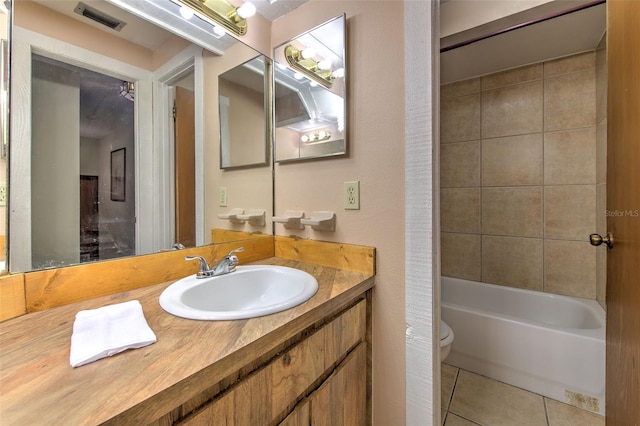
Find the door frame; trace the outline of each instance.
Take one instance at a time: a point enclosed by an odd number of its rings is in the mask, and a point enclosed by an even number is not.
[[[135,82],[136,92],[136,101],[134,106],[135,176],[136,254],[155,252],[153,242],[154,224],[153,220],[158,194],[153,184],[153,155],[152,74],[151,72],[80,47],[17,26],[13,28],[11,64],[12,69],[18,68],[27,72],[13,73],[11,78],[10,155],[11,162],[10,175],[11,190],[10,195],[11,215],[9,215],[9,271],[14,272],[23,272],[32,270],[31,255],[31,107],[32,82],[31,61],[34,53],[123,80]]]
[[[195,159],[196,237],[196,247],[205,244],[204,231],[204,86],[203,49],[195,45],[191,45],[167,62],[153,73],[154,81],[153,89],[154,99],[154,138],[157,142],[156,172],[159,191],[159,207],[156,218],[160,232],[157,236],[159,248],[169,248],[174,244],[176,215],[175,208],[175,150],[173,114],[173,105],[174,97],[172,85],[186,74],[193,72],[194,78]]]

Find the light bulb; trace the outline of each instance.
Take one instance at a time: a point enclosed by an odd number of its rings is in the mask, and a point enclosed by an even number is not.
[[[321,70],[327,70],[331,69],[332,64],[331,60],[327,59],[323,59],[325,60],[321,60],[318,64],[318,68]]]
[[[301,140],[304,144],[305,143],[309,141],[309,137],[307,135],[303,135],[301,138]]]
[[[315,51],[311,48],[307,48],[302,50],[301,54],[304,60],[305,59],[310,59],[315,57]]]
[[[213,27],[213,32],[216,36],[221,37],[225,35],[226,34],[226,30],[220,26],[214,24]]]
[[[298,72],[297,71],[294,75],[294,78],[297,80],[302,80],[304,77],[304,75]]]
[[[318,138],[321,140],[326,138],[328,136],[326,131],[320,131],[318,134]]]
[[[243,19],[245,19],[255,15],[256,11],[256,7],[250,2],[244,2],[236,11],[239,17]]]
[[[345,72],[344,68],[340,68],[333,71],[332,75],[337,78],[341,78],[345,76]]]
[[[312,80],[310,80],[310,86],[313,87],[317,87],[318,85],[318,83],[316,81]]]
[[[185,5],[182,5],[179,10],[180,14],[184,19],[188,20],[193,17],[194,13],[194,11],[189,7]]]

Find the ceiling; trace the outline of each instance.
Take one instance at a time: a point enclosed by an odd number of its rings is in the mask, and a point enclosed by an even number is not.
[[[494,28],[483,33],[483,28],[475,28],[472,34],[467,34],[467,40],[479,39],[481,40],[442,53],[440,57],[441,63],[441,83],[449,83],[560,57],[582,52],[595,50],[606,30],[606,5],[602,3],[588,8],[531,25],[525,26],[502,34],[484,38],[484,34],[493,34],[499,31]],[[464,43],[464,37],[458,34],[441,39],[441,48]],[[509,28],[522,24],[516,21],[505,24],[502,28]]]
[[[250,0],[256,7],[257,13],[261,15],[270,21],[274,21],[307,2],[309,0],[277,0],[272,3],[268,0]]]
[[[52,73],[51,67],[55,67],[73,71],[79,82],[80,118],[80,137],[99,140],[112,133],[115,125],[124,123],[130,126],[133,122],[132,117],[134,113],[134,103],[120,95],[121,88],[123,83],[121,80],[38,55],[34,55],[33,65],[35,74],[39,72]],[[37,72],[36,68],[42,70]]]

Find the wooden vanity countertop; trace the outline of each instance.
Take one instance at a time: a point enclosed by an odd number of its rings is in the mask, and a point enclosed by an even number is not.
[[[318,292],[307,302],[283,312],[253,319],[229,321],[198,321],[176,317],[164,311],[157,302],[161,293],[171,282],[164,283],[25,315],[0,324],[0,425],[46,425],[145,424],[158,418],[173,408],[192,399],[205,389],[227,377],[333,312],[373,287],[374,279],[372,275],[273,257],[254,263],[287,266],[303,270],[315,276],[319,284]],[[131,350],[73,369],[69,363],[70,342],[75,315],[79,310],[92,309],[129,300],[140,300],[148,323],[157,336],[157,342],[144,348]]]

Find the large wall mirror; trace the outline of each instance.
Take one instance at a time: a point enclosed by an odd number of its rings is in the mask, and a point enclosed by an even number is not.
[[[0,275],[6,273],[6,269],[7,215],[7,207],[8,203],[7,188],[7,163],[8,125],[8,115],[9,59],[9,43],[10,11],[7,6],[10,2],[1,2],[0,5]]]
[[[347,153],[347,128],[346,105],[345,16],[341,15],[279,46],[274,49],[275,103],[275,161],[284,162],[343,155]]]
[[[178,6],[171,2],[108,0],[59,1],[41,0],[19,0],[13,4],[10,167],[9,268],[13,273],[157,252],[181,245],[188,247],[212,243],[213,228],[271,234],[271,225],[231,224],[217,217],[231,208],[262,209],[271,217],[273,201],[272,171],[266,155],[270,148],[267,114],[263,110],[260,134],[249,137],[259,158],[244,163],[260,167],[221,169],[220,123],[219,100],[225,90],[218,86],[220,76],[260,57],[264,81],[268,59],[229,35],[216,35],[207,22],[180,17]],[[247,117],[235,117],[233,108],[226,111],[229,124]],[[226,205],[220,202],[219,192],[224,187]],[[267,97],[262,83],[262,106]],[[233,151],[235,142],[226,142]],[[152,17],[159,26],[144,18]]]

